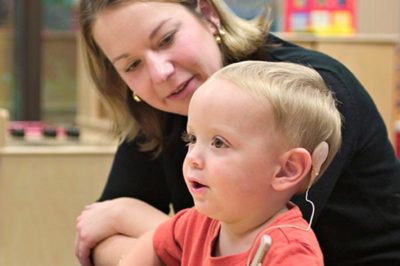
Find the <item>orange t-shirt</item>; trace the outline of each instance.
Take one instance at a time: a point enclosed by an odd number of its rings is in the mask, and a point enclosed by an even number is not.
[[[282,214],[261,230],[250,249],[241,253],[225,256],[214,257],[211,255],[215,242],[218,237],[220,226],[219,221],[207,217],[199,213],[193,208],[180,211],[173,218],[159,226],[155,233],[153,240],[153,245],[156,252],[160,259],[168,266],[181,265],[186,265],[190,266],[195,265],[207,266],[226,265],[233,266],[237,265],[243,266],[248,264],[256,253],[262,235],[267,234],[272,238],[272,244],[265,257],[262,265],[267,266],[277,265],[284,266],[319,266],[324,265],[322,252],[315,235],[312,230],[307,231],[299,228],[307,228],[308,224],[302,217],[302,215],[298,207],[290,203],[288,211]]]

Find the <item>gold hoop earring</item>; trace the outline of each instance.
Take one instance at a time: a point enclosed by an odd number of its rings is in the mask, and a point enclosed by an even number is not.
[[[132,95],[133,100],[136,102],[141,102],[141,98],[138,96],[133,92]]]

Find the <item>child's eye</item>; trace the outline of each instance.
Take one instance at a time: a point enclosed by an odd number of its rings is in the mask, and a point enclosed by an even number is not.
[[[217,148],[222,148],[227,147],[227,146],[223,140],[221,138],[217,137],[213,139],[212,145],[215,146]]]
[[[196,136],[192,134],[185,132],[182,135],[182,139],[186,144],[187,146],[193,144],[197,143],[196,142]]]
[[[139,66],[140,62],[140,60],[135,60],[137,61],[133,61],[125,70],[125,72],[128,72],[133,71]]]

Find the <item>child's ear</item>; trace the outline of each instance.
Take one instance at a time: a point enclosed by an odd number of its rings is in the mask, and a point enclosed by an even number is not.
[[[294,148],[284,153],[280,158],[280,167],[276,172],[272,180],[272,184],[273,188],[277,191],[281,191],[296,188],[295,194],[300,187],[299,183],[300,185],[306,176],[307,177],[310,171],[312,164],[312,159],[310,153],[306,149],[302,148]]]
[[[220,20],[220,18],[214,7],[208,0],[197,0],[198,12],[203,15],[203,16],[209,23],[211,31],[214,34],[218,33],[218,29],[219,30],[221,25]]]

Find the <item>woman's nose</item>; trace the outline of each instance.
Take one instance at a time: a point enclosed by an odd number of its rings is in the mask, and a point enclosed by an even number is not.
[[[171,76],[174,71],[174,67],[171,61],[163,55],[161,54],[156,53],[152,53],[148,55],[147,62],[151,79],[154,83],[161,83],[167,80]]]

